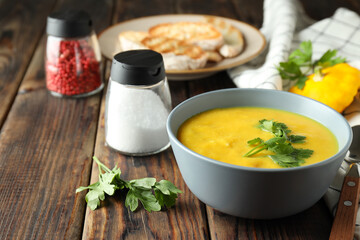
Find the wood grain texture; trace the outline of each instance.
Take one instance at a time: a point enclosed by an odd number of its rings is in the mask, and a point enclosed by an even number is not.
[[[100,95],[84,99],[55,98],[48,93],[45,86],[44,71],[44,56],[45,36],[39,43],[34,56],[23,55],[20,68],[28,69],[24,78],[1,131],[0,140],[0,239],[81,239],[85,208],[85,204],[81,195],[75,195],[75,189],[79,186],[88,183],[91,166],[91,157],[93,153],[100,103]],[[95,7],[100,5],[99,0],[81,1],[81,7],[93,14],[94,20],[100,22],[109,20],[108,15],[111,11],[110,4],[106,11],[100,11]],[[41,24],[36,22],[32,25],[32,29],[36,35],[36,23],[42,32],[46,19],[42,19]],[[14,48],[22,49],[22,41],[32,41],[30,35],[27,39],[17,42]],[[31,16],[36,17],[38,13],[33,9]],[[40,14],[44,14],[43,18],[49,13],[50,9]],[[70,5],[72,1],[68,1],[63,4]],[[30,65],[26,66],[29,60],[32,59]],[[97,24],[95,26],[100,27],[105,24]],[[6,76],[13,76],[9,72]],[[17,52],[16,56],[22,56]],[[28,18],[24,20],[31,22]]]
[[[0,1],[0,104],[0,127],[1,127],[13,102],[20,84],[23,78],[32,56],[43,32],[48,14],[54,6],[55,0],[35,0],[33,1]],[[23,24],[25,23],[32,23],[30,24]],[[35,28],[32,26],[38,26]]]
[[[318,240],[324,240],[329,238],[329,230],[331,227],[331,216],[323,201],[321,200],[311,208],[293,216],[271,220],[260,220],[246,219],[230,216],[217,211],[210,207],[207,207],[207,209],[211,239],[286,239],[291,240],[295,239]]]
[[[68,99],[60,99],[51,97],[46,91],[44,86],[40,84],[39,88],[21,88],[20,93],[16,98],[11,111],[5,123],[0,136],[1,141],[0,148],[1,163],[0,188],[1,209],[0,234],[0,239],[42,239],[72,237],[80,236],[81,232],[84,204],[74,193],[77,186],[89,173],[90,162],[96,129],[96,122],[99,102],[97,97],[76,101]],[[43,60],[42,46],[36,53],[23,83],[36,86],[41,79],[37,78],[36,72],[41,71]]]

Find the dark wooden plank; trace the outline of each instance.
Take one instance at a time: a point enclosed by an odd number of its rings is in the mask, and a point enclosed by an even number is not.
[[[252,0],[250,5],[248,0],[232,0],[210,1],[204,2],[200,1],[184,0],[177,3],[177,13],[187,13],[204,14],[220,16],[224,17],[231,18],[246,22],[255,26],[256,27],[260,27],[262,22],[262,18],[263,0]]]
[[[330,214],[323,201],[321,200],[311,208],[301,213],[289,217],[271,220],[256,220],[240,218],[227,215],[208,207],[207,210],[211,235],[211,239],[286,239],[291,240],[295,239],[324,240],[329,238],[329,229],[331,228],[332,222]]]
[[[125,0],[116,1],[117,6],[114,12],[114,23],[125,21],[130,19],[148,16],[164,14],[171,14],[176,13],[175,7],[178,0],[169,1],[155,0],[150,1],[142,0],[129,1]]]
[[[75,189],[81,185],[85,185],[89,182],[91,166],[91,158],[93,154],[101,95],[80,99],[53,98],[46,90],[44,75],[44,55],[45,37],[40,42],[2,129],[0,136],[0,239],[81,239],[85,209],[84,195],[75,194]],[[93,20],[98,31],[108,24],[111,16],[111,10],[112,1],[87,0],[75,3],[71,1],[63,2],[57,7],[81,7],[92,15]],[[35,29],[44,24],[30,25]],[[25,61],[31,56],[23,56]],[[33,17],[38,13],[34,12]]]
[[[0,1],[0,100],[1,104],[0,109],[0,128],[4,121],[14,99],[27,67],[35,50],[36,46],[40,39],[44,29],[47,15],[54,6],[55,0],[36,0],[32,1]],[[30,24],[23,24],[25,23],[32,23]]]
[[[0,149],[1,159],[0,191],[2,199],[7,199],[1,202],[1,209],[0,236],[5,239],[16,238],[50,238],[75,237],[81,235],[81,221],[84,204],[76,198],[74,192],[81,179],[89,175],[89,169],[96,128],[96,120],[98,112],[98,97],[75,101],[67,99],[56,99],[50,96],[45,89],[44,82],[44,76],[42,72],[43,56],[43,49],[41,46],[36,53],[19,94],[15,100],[14,105],[4,125],[1,135]]]

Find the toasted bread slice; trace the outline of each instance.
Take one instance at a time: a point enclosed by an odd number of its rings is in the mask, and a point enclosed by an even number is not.
[[[168,70],[187,70],[196,69],[204,67],[207,62],[209,55],[205,52],[199,47],[194,45],[191,45],[179,40],[166,38],[162,37],[157,37],[151,36],[146,32],[126,31],[119,34],[118,38],[119,38],[121,50],[124,51],[138,49],[150,49],[158,52],[162,54],[164,61],[165,68]]]
[[[196,69],[204,67],[207,61],[208,55],[200,47],[188,44],[184,42],[179,40],[162,37],[149,36],[144,38],[141,42],[142,45],[150,49],[161,53],[164,59],[164,65],[167,70],[181,70]]]
[[[204,18],[204,22],[211,24],[223,35],[225,43],[224,44],[219,50],[220,54],[224,57],[227,58],[231,58],[236,56],[240,54],[244,48],[245,44],[244,38],[243,35],[240,30],[236,28],[228,22],[225,21],[221,19],[221,18],[209,16]]]
[[[223,56],[217,51],[205,51],[208,55],[208,61],[211,62],[217,63],[223,60]]]
[[[125,32],[121,32],[118,36],[120,42],[120,46],[122,51],[133,50],[138,49],[142,49],[146,48],[141,42],[144,38],[148,36],[148,34],[147,32],[135,31],[123,31]]]
[[[149,34],[153,36],[170,38],[179,40],[183,41],[189,44],[193,44],[198,46],[205,50],[213,51],[219,48],[223,45],[224,41],[222,34],[214,27],[210,24],[203,22],[178,22],[174,23],[167,23],[159,24],[154,26],[149,29]]]

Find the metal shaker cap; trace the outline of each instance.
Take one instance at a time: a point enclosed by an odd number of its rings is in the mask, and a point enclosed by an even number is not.
[[[59,37],[64,37],[68,38],[77,37],[83,37],[91,34],[92,28],[92,22],[90,16],[87,12],[80,10],[69,9],[67,10],[59,11],[51,13],[47,18],[47,23],[46,30],[47,34]]]
[[[160,53],[150,50],[133,50],[121,52],[115,55],[112,62],[111,72],[110,76],[112,80],[125,85],[152,85],[157,83],[161,81],[166,77],[164,65],[162,56]]]

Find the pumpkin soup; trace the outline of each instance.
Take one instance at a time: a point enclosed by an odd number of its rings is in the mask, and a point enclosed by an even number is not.
[[[301,115],[277,109],[253,107],[234,107],[232,108],[222,108],[210,110],[193,116],[183,123],[178,132],[178,139],[188,148],[202,155],[219,161],[242,166],[262,168],[281,168],[285,165],[279,164],[278,157],[274,157],[274,152],[269,148],[265,149],[262,147],[259,152],[256,143],[254,148],[254,140],[262,146],[266,145],[266,140],[279,138],[271,132],[263,128],[259,127],[259,123],[277,123],[281,126],[285,126],[286,132],[301,140],[292,142],[286,141],[285,145],[290,145],[291,149],[296,149],[296,153],[304,151],[300,163],[301,166],[315,163],[326,159],[335,154],[338,150],[338,144],[334,135],[324,126],[316,121]],[[264,118],[269,120],[264,122]],[[288,135],[285,139],[289,140]]]

